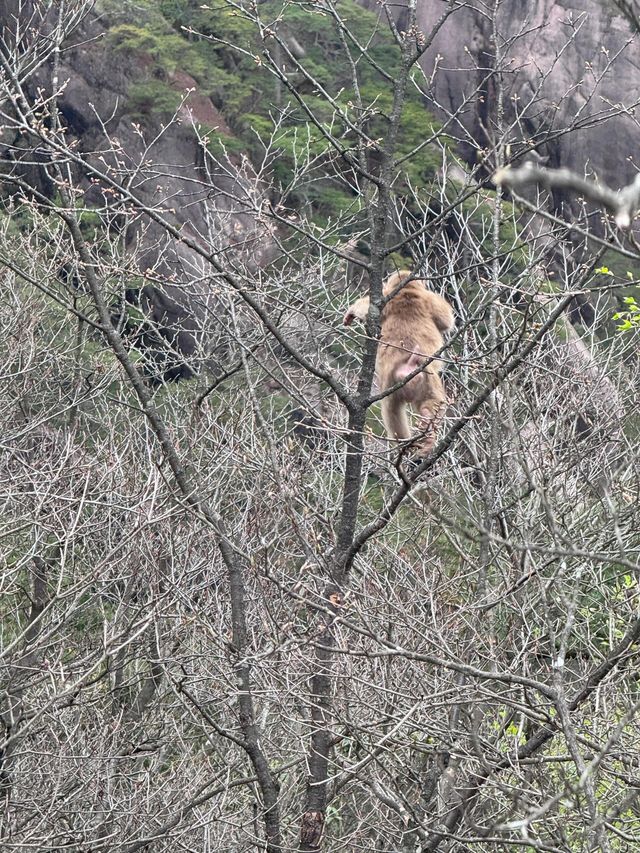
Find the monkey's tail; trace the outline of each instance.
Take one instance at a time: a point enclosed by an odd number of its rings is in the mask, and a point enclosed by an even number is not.
[[[386,396],[381,402],[382,416],[388,437],[393,437],[399,440],[408,440],[411,436],[410,426],[407,413],[407,405],[395,395]]]

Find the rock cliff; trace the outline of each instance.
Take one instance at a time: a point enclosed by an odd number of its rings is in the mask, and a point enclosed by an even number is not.
[[[480,0],[469,0],[446,21],[422,59],[430,85],[426,102],[444,118],[466,161],[473,165],[494,135],[497,105],[494,68],[499,66],[504,86],[506,136],[514,151],[594,174],[614,187],[626,183],[636,170],[638,129],[635,111],[640,82],[637,37],[612,3],[595,0],[502,0],[493,24]],[[212,96],[215,79],[205,88],[175,54],[170,68],[157,62],[160,39],[177,41],[191,49],[183,31],[147,41],[135,15],[151,14],[151,4],[138,5],[102,0],[73,26],[59,59],[57,78],[63,85],[58,100],[69,142],[92,164],[114,174],[128,172],[137,196],[203,247],[225,245],[225,257],[233,264],[235,249],[258,268],[272,257],[273,241],[254,215],[261,205],[247,158],[231,154],[226,168],[212,172],[206,167],[203,144],[194,128],[215,128],[233,141],[222,100]],[[151,274],[134,296],[160,337],[184,354],[206,357],[224,345],[226,307],[213,293],[209,269],[199,256],[152,224],[138,219],[128,223],[124,239],[141,275]],[[52,92],[53,57],[46,42],[56,25],[55,7],[21,0],[0,0],[4,42],[17,58],[17,69],[30,100]],[[0,156],[36,187],[47,179],[35,165],[33,145],[8,121],[0,142]],[[88,178],[76,165],[74,177],[84,192],[84,204],[110,216],[105,186]],[[418,2],[419,27],[428,35],[445,7],[440,0]],[[577,208],[578,202],[557,192],[550,204],[555,211],[566,202]],[[393,6],[400,29],[407,21],[401,2]],[[380,11],[379,0],[359,0],[370,9]],[[174,113],[180,121],[166,120]],[[50,195],[54,187],[41,187]]]
[[[468,163],[473,164],[495,130],[497,103],[491,69],[498,66],[503,74],[506,135],[515,150],[533,145],[550,166],[563,166],[592,173],[615,188],[625,183],[635,174],[638,155],[638,122],[635,114],[640,90],[639,36],[632,32],[630,24],[608,0],[503,0],[497,6],[495,27],[488,13],[489,4],[471,0],[449,17],[423,57],[422,65],[432,83],[428,102],[443,117],[455,116],[450,126]],[[428,36],[440,18],[446,5],[438,0],[422,0],[417,4],[419,28]],[[407,24],[406,2],[393,4],[400,29]],[[371,10],[380,8],[377,0],[361,0]],[[555,198],[556,205],[569,200],[558,193]]]
[[[150,46],[142,42],[134,50],[118,42],[116,26],[126,33],[127,21],[144,19],[144,8],[112,3],[79,4],[75,26],[69,12],[65,18],[67,34],[54,72],[54,55],[45,45],[57,26],[56,8],[22,0],[0,0],[0,15],[4,41],[22,79],[23,91],[31,105],[53,94],[55,73],[60,89],[57,101],[68,145],[102,173],[125,181],[145,206],[156,211],[205,249],[225,244],[228,261],[233,264],[234,245],[242,247],[242,262],[259,266],[269,254],[272,245],[247,209],[248,192],[255,197],[256,181],[246,180],[249,164],[238,156],[230,156],[225,169],[212,170],[211,160],[205,162],[203,136],[215,129],[232,140],[233,135],[220,111],[189,73],[177,65],[170,72],[160,67]],[[135,288],[127,287],[127,298],[141,308],[151,322],[139,336],[161,361],[166,358],[166,344],[179,355],[163,365],[165,376],[188,375],[200,359],[208,359],[225,345],[226,325],[222,320],[228,307],[212,294],[211,271],[201,257],[150,221],[129,217],[123,232],[127,253],[140,273]],[[54,193],[32,140],[20,132],[14,111],[10,106],[0,142],[0,158],[35,187],[51,197]],[[110,210],[109,184],[87,175],[81,164],[71,162],[74,181],[81,190],[80,203],[99,212],[117,226]],[[188,357],[193,364],[182,362],[179,353]]]

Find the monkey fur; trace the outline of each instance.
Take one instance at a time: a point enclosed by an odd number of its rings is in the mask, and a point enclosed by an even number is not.
[[[381,321],[381,335],[376,358],[376,381],[382,394],[402,380],[407,380],[403,386],[381,398],[383,420],[388,437],[393,440],[406,441],[412,437],[407,410],[409,404],[418,415],[420,435],[415,446],[421,456],[427,455],[434,447],[436,430],[444,412],[447,400],[441,377],[442,362],[436,358],[410,379],[406,379],[444,344],[443,334],[452,331],[455,325],[453,310],[444,298],[426,289],[423,280],[413,279],[410,271],[402,270],[391,275],[382,287],[385,298],[397,291],[383,307]],[[355,318],[365,322],[369,309],[369,297],[364,297],[351,304],[344,317],[344,325],[349,326]]]

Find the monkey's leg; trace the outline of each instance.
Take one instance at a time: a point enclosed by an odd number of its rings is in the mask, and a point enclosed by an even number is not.
[[[388,437],[393,440],[406,440],[410,438],[411,434],[406,405],[393,394],[382,399],[381,404],[382,414],[383,420]]]
[[[432,451],[435,445],[437,431],[444,415],[448,401],[440,375],[434,372],[425,371],[426,391],[423,399],[415,404],[419,417],[419,429],[424,435],[420,440],[418,444],[421,454],[426,455]]]

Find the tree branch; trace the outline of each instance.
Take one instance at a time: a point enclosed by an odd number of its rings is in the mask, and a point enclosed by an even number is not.
[[[504,168],[495,173],[493,180],[497,186],[503,186],[509,189],[519,189],[530,184],[539,184],[548,189],[569,189],[599,204],[613,214],[617,226],[622,229],[628,229],[640,206],[640,173],[636,176],[632,182],[620,190],[614,190],[607,186],[584,178],[569,169],[549,169],[527,163],[518,169]]]

